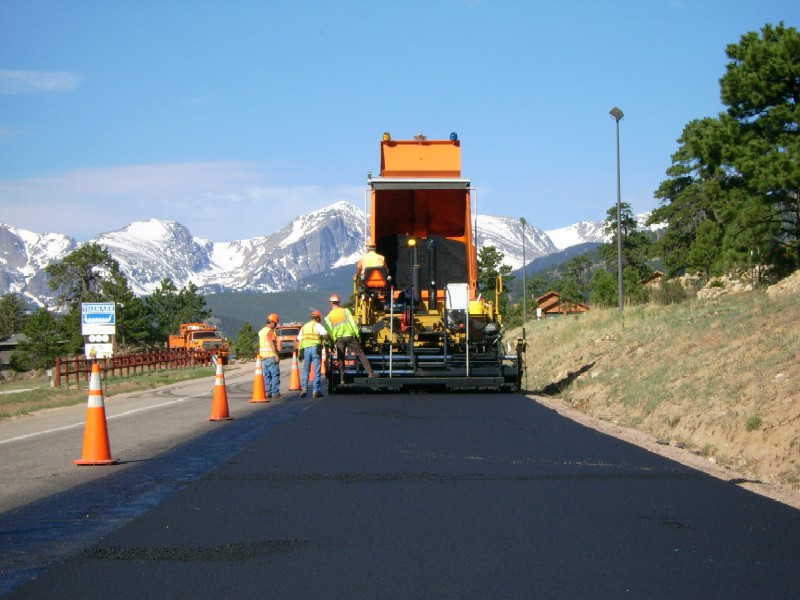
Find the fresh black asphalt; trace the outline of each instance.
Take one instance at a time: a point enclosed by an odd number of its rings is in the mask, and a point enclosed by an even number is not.
[[[18,570],[5,557],[4,573],[17,576],[7,598],[527,598],[797,598],[800,587],[800,512],[563,418],[520,394],[339,395],[312,402],[285,401],[245,421],[231,422],[159,459],[5,515],[1,523],[4,554],[15,548]],[[24,581],[26,555],[37,551],[37,538],[54,549],[51,568],[31,567],[32,581]],[[47,530],[61,527],[62,536]]]

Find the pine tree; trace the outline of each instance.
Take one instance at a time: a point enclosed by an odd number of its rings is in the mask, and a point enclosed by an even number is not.
[[[15,292],[11,292],[0,297],[0,338],[8,337],[21,331],[25,321],[27,308],[26,304],[22,296]]]
[[[800,146],[798,108],[800,100],[800,35],[795,28],[786,28],[781,22],[777,27],[767,24],[760,33],[752,32],[743,35],[739,43],[729,45],[725,51],[730,60],[720,81],[722,102],[729,108],[717,117],[693,121],[685,127],[666,179],[655,194],[663,203],[651,216],[649,223],[666,222],[669,228],[659,244],[659,252],[671,274],[677,274],[696,262],[699,250],[690,258],[691,249],[703,223],[709,221],[720,229],[718,269],[743,270],[761,264],[771,266],[779,275],[800,266]],[[706,237],[711,230],[711,224],[701,231]]]
[[[232,347],[235,354],[241,358],[254,358],[258,350],[258,334],[250,322],[245,322],[238,331],[236,339]]]
[[[12,356],[12,367],[17,370],[40,369],[51,368],[55,363],[55,358],[64,352],[64,346],[63,331],[56,319],[47,307],[41,307],[30,315],[25,324],[22,331],[26,337],[17,345],[17,350]]]

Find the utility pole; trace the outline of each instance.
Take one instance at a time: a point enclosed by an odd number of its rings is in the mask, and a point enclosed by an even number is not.
[[[622,255],[622,236],[621,213],[621,195],[620,172],[620,153],[619,130],[619,122],[625,115],[619,108],[615,107],[610,110],[609,114],[615,119],[616,125],[616,148],[617,170],[617,203],[616,207],[617,233],[618,275],[618,309],[621,315],[623,311],[623,278]]]

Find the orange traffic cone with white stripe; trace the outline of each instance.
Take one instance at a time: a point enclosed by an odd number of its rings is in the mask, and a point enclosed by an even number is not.
[[[326,366],[327,352],[325,347],[323,346],[321,355],[321,359],[320,376],[326,376]]]
[[[229,413],[227,398],[227,393],[221,361],[218,360],[215,378],[214,394],[211,415],[209,421],[231,420],[232,418]]]
[[[293,352],[290,377],[290,382],[289,391],[301,391],[301,382],[299,370],[298,365],[297,353]]]
[[[313,360],[309,366],[309,368],[308,383],[310,387],[315,378],[315,370],[313,362]]]
[[[256,366],[253,387],[253,394],[250,403],[264,403],[269,401],[266,397],[266,392],[263,374],[263,370],[261,358],[259,356],[256,361]]]
[[[77,465],[106,465],[115,464],[119,461],[111,456],[106,417],[98,364],[93,361],[89,383],[87,415],[82,458],[73,462]]]

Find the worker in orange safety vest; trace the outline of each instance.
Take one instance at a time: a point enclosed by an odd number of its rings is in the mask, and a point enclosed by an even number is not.
[[[275,332],[275,328],[279,321],[279,316],[274,313],[270,313],[267,317],[267,324],[258,332],[259,342],[259,356],[262,361],[262,369],[267,399],[274,398],[280,398],[280,356],[278,351],[277,336]]]
[[[376,245],[372,243],[366,245],[367,251],[358,262],[356,272],[354,279],[362,278],[366,269],[376,267],[386,267],[385,257],[376,251]]]

